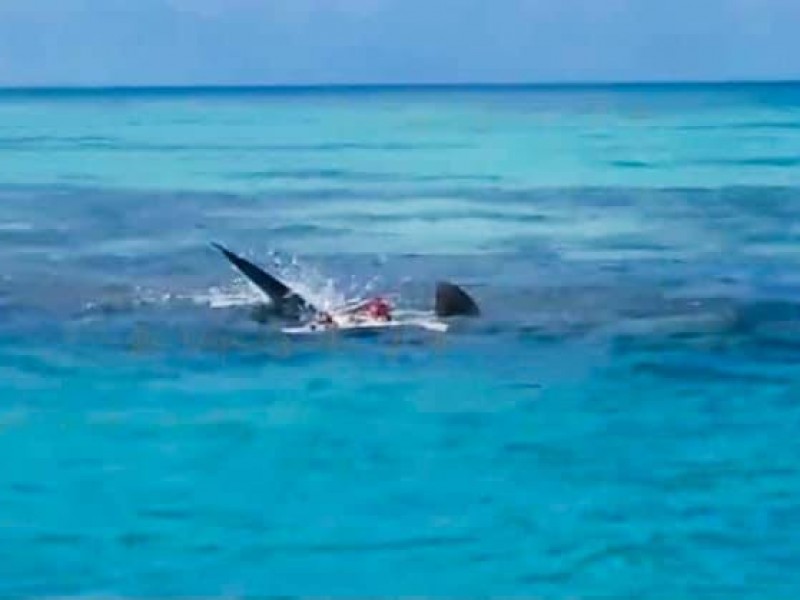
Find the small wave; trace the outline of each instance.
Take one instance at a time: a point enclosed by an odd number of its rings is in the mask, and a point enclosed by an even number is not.
[[[0,232],[14,233],[21,232],[27,232],[35,230],[36,228],[34,224],[26,222],[18,221],[10,221],[8,222],[0,222]]]
[[[129,291],[125,290],[115,293],[105,294],[100,297],[84,302],[79,314],[84,317],[94,317],[94,316],[130,313],[141,307],[168,303],[174,297],[169,293],[159,293],[137,287]]]
[[[225,287],[212,287],[206,292],[192,296],[192,300],[199,304],[207,305],[214,309],[219,309],[230,308],[238,306],[248,306],[264,302],[265,300],[264,295],[254,287],[243,280],[234,282],[231,286]]]
[[[755,121],[751,122],[729,123],[693,124],[689,124],[672,127],[675,131],[713,131],[746,130],[793,130],[800,129],[800,122],[796,121]]]
[[[301,180],[318,179],[367,183],[427,183],[456,182],[497,183],[502,181],[502,177],[494,175],[468,174],[444,174],[440,175],[394,172],[372,172],[341,169],[309,168],[311,169],[277,170],[234,172],[228,175],[229,179],[240,180],[273,180],[278,179]]]
[[[278,170],[256,171],[236,172],[229,175],[232,179],[256,180],[277,179],[296,179],[300,180],[313,179],[346,179],[358,178],[364,174],[337,169],[295,169],[293,170]]]
[[[641,160],[627,159],[617,160],[610,161],[609,165],[616,167],[630,169],[640,169],[652,167],[654,165],[650,162]]]
[[[721,159],[697,161],[700,164],[705,164],[724,167],[781,167],[783,168],[800,166],[800,156],[766,156],[762,157],[741,158],[731,159]]]

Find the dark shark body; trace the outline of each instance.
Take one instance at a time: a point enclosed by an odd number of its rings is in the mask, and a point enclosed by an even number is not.
[[[463,289],[456,285],[449,282],[439,282],[436,287],[434,311],[437,317],[443,318],[455,316],[480,316],[480,310],[477,304]]]
[[[271,311],[286,319],[298,320],[304,315],[309,315],[320,312],[311,303],[283,282],[250,261],[239,256],[218,243],[211,243],[234,267],[269,298]],[[480,316],[480,310],[476,302],[460,287],[451,282],[438,282],[436,289],[434,311],[437,317],[444,318],[458,316]],[[264,311],[259,311],[260,320],[264,318]]]

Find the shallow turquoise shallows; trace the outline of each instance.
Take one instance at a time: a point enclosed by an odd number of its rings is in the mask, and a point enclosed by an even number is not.
[[[689,86],[0,91],[0,596],[513,595],[548,598],[797,599],[800,584],[800,84]],[[446,335],[417,332],[360,337],[285,338],[277,322],[254,318],[259,298],[208,244],[220,241],[279,274],[318,303],[328,304],[380,292],[407,309],[429,309],[437,279],[462,283],[484,307],[481,319],[457,321]]]

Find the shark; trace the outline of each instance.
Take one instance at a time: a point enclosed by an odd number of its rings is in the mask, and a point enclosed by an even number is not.
[[[380,299],[360,303],[355,306],[344,306],[326,310],[322,310],[285,282],[253,262],[237,254],[218,242],[211,242],[212,246],[242,275],[264,294],[273,313],[291,325],[283,329],[287,333],[311,333],[336,329],[371,329],[387,327],[415,326],[434,331],[446,331],[448,326],[446,321],[454,317],[479,317],[482,311],[475,299],[459,285],[449,281],[441,280],[436,283],[433,298],[433,305],[428,316],[415,315],[410,317],[382,318],[371,318],[368,310],[370,303]]]

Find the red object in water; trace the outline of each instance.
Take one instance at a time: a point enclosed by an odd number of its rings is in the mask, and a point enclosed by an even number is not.
[[[391,307],[387,301],[382,298],[378,297],[370,300],[367,304],[365,308],[366,311],[369,316],[374,319],[387,321],[391,319]]]

